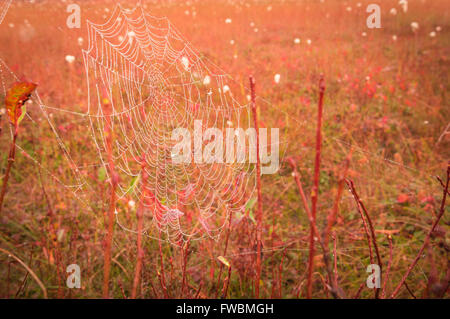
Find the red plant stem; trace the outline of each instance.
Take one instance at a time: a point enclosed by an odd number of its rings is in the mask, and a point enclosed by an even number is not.
[[[388,235],[389,247],[389,259],[386,274],[384,279],[383,290],[382,288],[381,298],[385,298],[386,289],[387,283],[389,279],[390,269],[391,269],[393,253],[393,249],[392,236],[390,235]]]
[[[283,251],[283,253],[279,267],[279,278],[278,282],[279,292],[279,298],[282,298],[282,277],[283,263],[285,258],[286,252],[286,247]]]
[[[273,250],[272,249],[271,256],[271,260],[272,264],[276,264],[275,258],[274,239],[275,233],[276,235],[275,228],[275,213],[272,213],[272,227],[270,244]],[[277,288],[276,284],[275,267],[272,267],[272,286],[271,297],[272,299],[275,297],[276,289]]]
[[[128,299],[126,296],[125,291],[124,291],[122,282],[119,278],[118,283],[118,284],[120,288],[123,299]]]
[[[338,285],[338,278],[337,261],[337,238],[335,233],[332,234],[332,235],[334,243],[333,247],[334,265],[334,286],[337,287]]]
[[[439,278],[439,274],[437,270],[433,255],[432,245],[428,245],[427,250],[428,248],[428,255],[429,259],[430,271],[428,276],[426,292],[427,296],[431,296],[429,294],[433,292],[432,290],[434,284],[438,282]],[[450,261],[449,259],[448,262]]]
[[[442,217],[445,211],[445,207],[446,199],[448,192],[449,188],[450,170],[450,161],[447,168],[447,175],[446,182],[445,186],[443,190],[443,197],[442,199],[439,213],[436,219],[426,237],[423,244],[420,249],[417,255],[409,267],[407,271],[403,277],[401,281],[397,286],[391,296],[391,298],[395,298],[399,292],[402,286],[417,263],[422,255],[425,248],[429,241],[431,236]]]
[[[190,242],[189,239],[186,243],[186,244],[183,255],[183,270],[182,279],[181,294],[181,298],[183,298],[184,294],[184,290],[186,282],[186,274],[187,260],[189,252],[189,246]]]
[[[351,158],[352,154],[351,150],[344,162],[344,167],[338,183],[338,187],[336,197],[334,202],[333,207],[329,214],[327,218],[327,224],[326,228],[323,233],[323,242],[325,246],[328,246],[330,233],[333,226],[334,226],[339,209],[339,203],[342,197],[343,189],[344,191],[345,180],[350,163]]]
[[[55,217],[50,200],[44,186],[40,169],[39,170],[39,177],[41,181],[41,187],[48,206],[49,226],[49,231],[51,235],[52,242],[55,252],[56,265],[58,282],[57,294],[58,298],[63,298],[62,283],[62,273],[61,250],[58,243],[57,236],[57,230],[55,226],[54,215]]]
[[[256,104],[255,81],[252,75],[250,78],[251,102],[252,114],[253,112],[254,127],[256,131],[256,155],[257,161],[256,165],[257,171],[257,186],[258,208],[256,219],[257,223],[257,232],[256,230],[257,243],[256,273],[255,292],[255,297],[259,299],[259,294],[261,271],[261,261],[262,239],[262,205],[261,182],[261,173],[260,156],[259,133],[259,129],[257,111]]]
[[[161,230],[157,233],[159,234],[158,239],[159,245],[160,265],[161,272],[160,277],[160,283],[162,287],[164,296],[167,300],[168,296],[168,294],[165,279],[165,275],[163,257],[162,251],[161,234]]]
[[[1,214],[4,197],[6,193],[7,189],[7,185],[9,177],[10,172],[15,159],[16,142],[18,131],[16,126],[14,130],[13,139],[10,145],[10,149],[8,159],[7,165],[5,173],[3,180],[3,183],[0,195],[0,214]]]
[[[439,176],[436,176],[436,177],[440,183],[443,188],[445,188],[445,185],[442,180]],[[448,191],[447,190],[447,195],[449,195],[450,197],[450,192]]]
[[[114,226],[114,218],[116,197],[115,192],[117,187],[114,182],[111,189],[110,204],[108,215],[108,225],[105,245],[104,262],[104,267],[103,290],[103,298],[109,298],[109,277],[110,273],[111,253],[112,241]]]
[[[139,206],[136,213],[137,217],[138,226],[137,227],[137,259],[134,278],[132,291],[131,296],[132,300],[136,298],[138,288],[141,275],[142,263],[144,255],[144,251],[142,248],[143,219],[143,217],[145,192],[147,184],[147,174],[145,168],[145,158],[143,158],[141,166],[142,186],[141,198]]]
[[[448,259],[447,262],[447,270],[446,275],[443,282],[443,288],[439,296],[440,298],[444,298],[443,297],[446,293],[450,287],[450,259]]]
[[[16,260],[20,265],[24,267],[27,271],[33,278],[42,290],[44,299],[48,299],[47,290],[43,283],[41,281],[36,275],[29,267],[29,266],[24,263],[21,259],[16,256],[11,252],[4,249],[0,247],[0,252],[6,254],[8,257],[9,262],[8,263],[9,265],[12,261],[12,259]]]
[[[366,285],[366,284],[365,280],[360,286],[358,290],[353,298],[354,299],[358,299],[363,289]]]
[[[374,246],[377,258],[378,265],[382,271],[382,262],[377,243],[374,228],[372,222],[368,213],[362,201],[356,191],[353,181],[349,180],[346,180],[350,188],[354,198],[357,204],[357,207],[363,221],[368,241],[371,255],[371,262],[373,265],[373,257],[371,248],[370,243],[370,238],[371,238]],[[378,298],[379,294],[379,290],[380,289],[376,288],[375,293],[375,298]],[[366,224],[368,223],[371,235],[369,235],[368,229]],[[361,208],[364,213],[364,217],[361,210]],[[367,219],[367,223],[366,223],[365,219]]]
[[[170,273],[170,282],[173,282],[174,272],[173,260],[172,256],[169,257]]]
[[[323,101],[325,89],[325,85],[324,80],[322,75],[319,82],[319,93],[318,112],[316,134],[316,150],[315,159],[314,174],[313,185],[311,193],[311,218],[312,216],[310,231],[309,261],[308,273],[307,282],[307,298],[310,299],[312,294],[312,278],[314,270],[315,240],[316,241],[314,234],[314,228],[316,224],[316,218],[318,195],[319,188],[320,168],[321,149],[322,143],[322,130],[323,108]]]
[[[301,197],[304,208],[307,214],[308,218],[309,221],[312,222],[312,219],[311,212],[308,205],[307,199],[303,190],[303,188],[301,182],[299,178],[299,174],[297,170],[295,161],[291,158],[289,158],[288,161],[291,166],[293,170],[294,179],[295,181]]]
[[[409,286],[408,286],[406,281],[405,280],[404,285],[405,287],[411,296],[415,299],[417,299],[417,298],[414,294],[410,289]]]
[[[368,223],[371,234],[372,239],[375,250],[377,256],[377,260],[381,270],[382,268],[382,262],[377,243],[374,229],[373,224],[364,204],[358,195],[355,188],[354,187],[353,181],[350,180],[350,184],[352,191],[353,194],[358,204],[359,204],[363,211]]]
[[[356,206],[359,214],[360,214],[367,239],[368,243],[369,251],[370,262],[372,265],[374,261],[373,258],[373,253],[372,249],[371,238],[369,232],[367,223],[362,212],[360,208],[358,195],[354,192],[354,188],[352,182],[348,180],[346,180],[347,183],[349,187],[356,202]]]
[[[22,290],[23,288],[24,290],[25,285],[27,282],[28,276],[29,278],[29,273],[27,272],[23,279],[21,284],[15,295],[16,300],[17,299],[19,295]],[[28,263],[30,266],[32,263],[33,258],[32,260],[33,255],[31,250],[30,257],[30,259]]]
[[[227,297],[227,293],[229,285],[229,283],[231,275],[231,267],[232,266],[228,267],[228,274],[224,282],[223,291],[222,289],[222,294],[221,298],[224,299]]]
[[[114,218],[116,207],[116,190],[118,182],[118,176],[115,171],[112,152],[113,134],[111,122],[111,117],[107,116],[105,131],[106,137],[106,144],[108,160],[108,164],[109,172],[111,183],[111,190],[109,207],[108,214],[108,219],[107,232],[105,240],[104,265],[103,274],[103,298],[105,299],[109,298],[109,282],[111,262],[111,254],[112,242],[114,227]],[[108,109],[112,107],[110,105],[106,105]]]
[[[226,236],[224,249],[223,254],[222,256],[226,257],[228,245],[229,241],[229,237],[231,232],[232,212],[232,210],[229,214],[228,224]],[[219,292],[220,281],[221,279],[223,269],[223,265],[221,262],[219,269],[219,273],[217,283],[216,299],[217,299]]]
[[[378,263],[380,267],[381,270],[383,265],[381,257],[376,239],[375,231],[370,216],[367,211],[364,204],[360,199],[354,188],[353,189],[358,199],[359,204],[360,204],[363,211],[367,220],[371,234],[372,239],[376,254]],[[352,184],[353,186],[353,181]]]
[[[198,299],[199,295],[201,291],[202,285],[203,284],[202,281],[199,285],[199,286],[194,297],[194,299]]]
[[[153,280],[149,280],[151,281],[149,283],[151,288],[154,295],[154,299],[159,299],[159,296],[153,284]]]
[[[312,228],[320,244],[323,251],[324,261],[328,277],[331,283],[332,287],[331,292],[334,298],[344,297],[343,293],[339,294],[340,288],[336,285],[335,287],[332,277],[331,266],[329,262],[329,252],[327,246],[324,245],[319,234],[319,232],[315,223],[312,223],[313,218],[306,199],[296,166],[295,161],[291,158],[289,158],[288,161],[291,166],[293,170],[294,178],[298,189],[306,212]]]

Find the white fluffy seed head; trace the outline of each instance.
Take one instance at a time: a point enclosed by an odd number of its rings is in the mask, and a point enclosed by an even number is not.
[[[280,78],[281,78],[280,74],[275,74],[274,78],[274,82],[278,84],[280,82]]]
[[[183,66],[186,71],[189,70],[189,61],[187,57],[183,56],[181,59],[181,62]]]
[[[71,55],[66,55],[65,58],[66,62],[68,62],[70,64],[74,62],[75,61],[75,57]]]

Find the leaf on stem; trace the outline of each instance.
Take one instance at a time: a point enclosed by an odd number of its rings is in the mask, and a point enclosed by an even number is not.
[[[35,89],[36,89],[37,85],[33,83],[29,82],[17,82],[8,90],[6,95],[5,102],[6,107],[10,121],[14,126],[17,126],[23,118],[25,114],[25,110],[22,110],[24,103],[28,100]]]

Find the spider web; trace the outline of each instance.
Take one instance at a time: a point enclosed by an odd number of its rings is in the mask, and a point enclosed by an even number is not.
[[[0,24],[1,24],[12,1],[13,0],[0,0]]]
[[[218,238],[230,213],[243,211],[254,184],[254,166],[247,162],[219,163],[174,163],[171,152],[174,142],[171,135],[174,128],[185,128],[194,133],[195,121],[201,121],[202,129],[213,127],[225,132],[228,127],[247,129],[251,126],[251,115],[249,105],[241,105],[233,95],[234,84],[228,75],[206,60],[185,40],[168,19],[150,16],[139,6],[132,10],[127,10],[118,5],[106,23],[98,24],[88,21],[89,47],[83,52],[88,88],[88,110],[85,114],[89,122],[94,143],[105,171],[109,174],[107,135],[104,131],[110,126],[113,132],[112,155],[115,171],[119,176],[117,192],[119,199],[131,197],[144,208],[147,235],[154,234],[152,228],[165,234],[168,241],[177,243],[183,240],[207,237]],[[116,212],[118,224],[127,230],[134,231],[125,226],[120,212]]]

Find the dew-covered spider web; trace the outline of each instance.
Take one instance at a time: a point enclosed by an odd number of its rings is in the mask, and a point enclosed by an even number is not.
[[[0,0],[0,24],[1,24],[12,1],[13,0]]]
[[[194,146],[194,124],[201,120],[202,132],[209,128],[216,128],[222,131],[225,139],[226,128],[241,128],[245,130],[251,126],[251,112],[248,104],[243,105],[234,97],[235,83],[217,67],[203,58],[166,18],[158,18],[146,14],[140,6],[130,11],[118,5],[104,25],[88,22],[89,47],[83,52],[89,95],[89,106],[86,115],[100,160],[111,181],[111,163],[119,176],[117,194],[119,198],[132,198],[138,209],[143,209],[146,227],[145,233],[152,237],[160,231],[171,242],[207,237],[218,238],[230,213],[243,210],[253,188],[254,166],[247,161],[240,162],[206,163],[192,160],[186,163],[174,163],[172,149],[177,142],[171,138],[175,128],[183,128],[191,132],[192,150]],[[135,231],[125,225],[122,212],[116,211],[117,222],[124,229]],[[203,136],[202,147],[212,140]],[[113,133],[108,135],[109,127]]]

